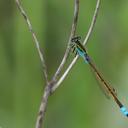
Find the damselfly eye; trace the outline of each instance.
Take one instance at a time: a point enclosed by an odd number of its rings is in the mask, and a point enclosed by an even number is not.
[[[71,40],[71,42],[76,42],[80,40],[82,38],[80,36],[75,36],[77,37],[73,37]]]

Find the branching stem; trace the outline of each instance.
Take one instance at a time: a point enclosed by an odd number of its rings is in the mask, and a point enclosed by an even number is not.
[[[93,17],[91,23],[90,27],[89,28],[88,32],[83,43],[85,45],[86,45],[93,31],[95,25],[99,10],[100,2],[100,0],[97,0],[97,2]],[[68,74],[69,72],[72,68],[76,62],[78,58],[78,54],[72,61],[71,63],[68,67],[64,73],[55,85],[53,86],[52,91],[53,92],[59,87],[64,80]]]
[[[73,66],[76,62],[78,58],[78,55],[74,58],[69,66],[64,73],[60,78],[58,81],[58,79],[65,64],[67,60],[70,50],[70,45],[71,39],[75,34],[78,20],[79,8],[79,0],[75,0],[74,14],[72,26],[71,31],[69,38],[69,39],[65,53],[63,58],[58,68],[51,81],[51,82],[48,81],[48,77],[47,68],[43,54],[40,47],[39,42],[34,31],[33,30],[31,23],[29,19],[20,2],[20,0],[16,0],[16,3],[18,7],[20,12],[24,18],[28,26],[30,32],[31,32],[34,42],[36,45],[37,50],[43,67],[44,77],[45,75],[46,84],[42,98],[40,106],[39,111],[36,122],[36,124],[35,128],[41,128],[43,124],[44,119],[47,106],[48,100],[49,97],[51,93],[52,93],[59,87],[66,77]],[[92,19],[91,24],[89,28],[88,32],[83,43],[84,45],[87,44],[88,41],[91,35],[96,22],[97,17],[100,4],[100,0],[97,0],[96,8]]]
[[[45,78],[46,82],[47,84],[48,82],[48,77],[47,68],[43,54],[42,50],[41,52],[40,44],[34,31],[33,32],[33,28],[29,19],[21,4],[20,1],[21,0],[16,0],[16,3],[18,8],[20,12],[24,18],[28,26],[30,32],[31,32],[33,39],[33,40],[35,44],[40,58],[42,65]]]

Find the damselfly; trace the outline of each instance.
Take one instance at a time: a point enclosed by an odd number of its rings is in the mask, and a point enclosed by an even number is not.
[[[72,41],[71,46],[72,50],[73,48],[73,53],[74,51],[76,56],[77,54],[82,57],[85,61],[87,63],[91,66],[90,67],[94,73],[97,79],[101,84],[101,88],[104,88],[105,94],[108,93],[109,96],[111,96],[119,107],[121,112],[126,116],[128,117],[128,112],[124,106],[118,98],[116,94],[115,89],[110,86],[104,79],[100,73],[97,69],[89,55],[84,47],[81,43],[80,40],[81,39],[78,35],[77,37],[72,38],[71,43]]]

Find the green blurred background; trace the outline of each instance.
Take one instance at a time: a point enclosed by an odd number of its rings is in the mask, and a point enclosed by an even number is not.
[[[35,123],[44,85],[43,75],[40,61],[30,33],[25,23],[16,6],[15,1],[11,0],[1,0],[0,3],[0,127],[5,128],[34,128]],[[44,124],[45,128],[120,128],[128,128],[128,121],[119,111],[119,109],[113,101],[114,100],[107,100],[99,88],[96,81],[89,68],[83,61],[82,59],[79,59],[77,63],[64,82],[63,82],[61,87],[50,97]],[[121,100],[128,106],[128,45],[128,0],[102,0],[100,10],[95,29],[87,46],[89,52],[98,67],[105,77],[116,89]],[[64,53],[69,35],[73,16],[74,2],[73,0],[40,0],[34,1],[22,0],[23,7],[24,7],[31,20],[33,27],[44,50],[50,78],[58,67]],[[96,0],[80,0],[80,11],[77,34],[82,36],[82,40],[83,40],[88,30],[93,13],[95,8]],[[72,53],[70,58],[73,57]]]

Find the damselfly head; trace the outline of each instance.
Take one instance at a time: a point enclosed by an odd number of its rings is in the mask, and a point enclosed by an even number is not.
[[[81,37],[80,36],[76,36],[72,38],[71,41],[72,42],[76,42],[80,41]]]

